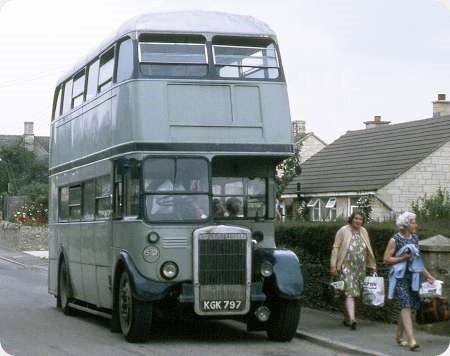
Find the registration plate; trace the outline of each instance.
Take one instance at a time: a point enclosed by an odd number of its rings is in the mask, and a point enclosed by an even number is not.
[[[237,311],[241,310],[245,303],[243,301],[239,300],[205,300],[201,302],[202,311],[206,312],[229,311]]]

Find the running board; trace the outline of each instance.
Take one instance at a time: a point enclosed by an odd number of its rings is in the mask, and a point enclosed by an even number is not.
[[[70,302],[69,301],[68,306],[71,308],[81,311],[89,313],[95,315],[103,317],[108,319],[112,319],[112,315],[107,313],[106,313],[93,309],[83,306]]]

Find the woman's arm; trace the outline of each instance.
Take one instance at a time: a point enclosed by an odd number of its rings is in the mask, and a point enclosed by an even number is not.
[[[435,280],[435,279],[431,274],[425,267],[424,270],[422,273],[424,277],[429,283],[433,284]]]
[[[394,257],[396,245],[395,240],[391,238],[389,241],[384,254],[384,263],[387,264],[395,264],[406,260],[410,258],[411,257],[411,253],[406,253],[398,257]]]
[[[330,274],[332,275],[336,275],[337,273],[336,265],[337,261],[338,252],[342,242],[342,233],[340,228],[336,234],[333,245],[331,254],[330,263]]]

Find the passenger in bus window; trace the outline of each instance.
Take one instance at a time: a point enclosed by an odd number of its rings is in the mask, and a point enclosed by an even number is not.
[[[242,217],[243,215],[241,211],[242,207],[242,201],[239,199],[235,197],[230,197],[226,202],[226,209],[228,213],[228,217]]]
[[[225,208],[221,200],[217,198],[214,198],[213,201],[214,216],[217,218],[223,218],[225,215]]]

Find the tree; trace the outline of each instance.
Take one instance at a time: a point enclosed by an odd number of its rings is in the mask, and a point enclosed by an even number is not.
[[[37,159],[36,155],[22,146],[18,145],[12,145],[0,147],[0,194],[8,193],[12,195],[25,195],[29,196],[31,200],[37,203],[48,205],[48,162]],[[9,182],[9,191],[8,189]]]
[[[371,205],[373,200],[373,195],[361,195],[358,200],[356,204],[360,213],[364,215],[366,222],[370,222],[372,219],[372,210],[373,210]]]
[[[294,143],[294,154],[279,164],[276,168],[277,173],[276,180],[276,195],[279,200],[283,192],[287,186],[292,180],[296,176],[299,174],[298,167],[299,169],[301,157],[300,159],[301,143]]]

